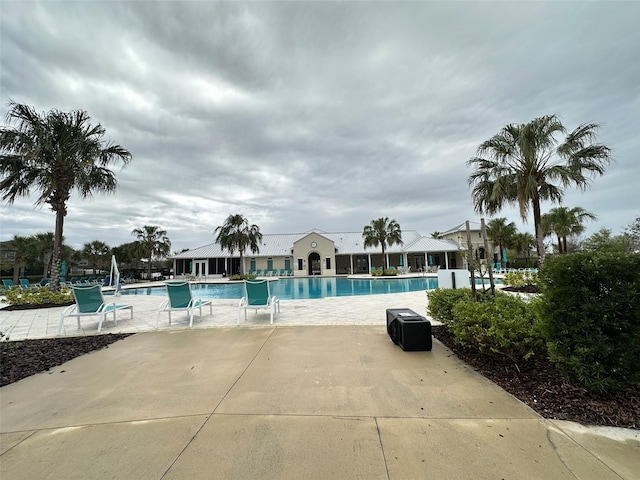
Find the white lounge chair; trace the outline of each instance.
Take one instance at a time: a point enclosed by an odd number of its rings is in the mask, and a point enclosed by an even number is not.
[[[195,299],[193,298],[189,282],[166,282],[165,284],[167,289],[168,297],[159,307],[156,324],[157,329],[161,313],[167,312],[169,317],[169,325],[171,325],[171,311],[185,311],[188,313],[190,320],[189,326],[192,327],[193,323],[194,310],[199,309],[199,318],[202,319],[202,307],[208,305],[210,308],[210,314],[212,314],[212,305],[210,300]]]
[[[271,294],[268,280],[261,280],[257,281],[245,280],[244,285],[245,296],[240,299],[238,314],[237,325],[240,324],[241,311],[244,310],[245,322],[247,318],[246,309],[255,309],[256,313],[258,309],[268,309],[270,312],[270,324],[273,324],[274,318],[276,314],[276,308],[278,313],[280,312],[280,304],[279,299]]]
[[[118,310],[129,309],[133,319],[133,306],[128,304],[117,305],[115,301],[111,302],[105,302],[100,285],[83,286],[73,285],[72,289],[76,304],[68,307],[62,312],[58,332],[58,336],[61,333],[65,317],[77,317],[78,329],[80,329],[80,317],[91,316],[99,316],[98,333],[101,332],[102,326],[107,314],[113,313],[113,321],[117,327],[117,320],[116,313]]]

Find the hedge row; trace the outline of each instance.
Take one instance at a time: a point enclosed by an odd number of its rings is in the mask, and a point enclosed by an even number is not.
[[[536,354],[548,355],[561,371],[587,388],[598,391],[607,391],[640,381],[640,254],[611,254],[593,252],[568,255],[560,255],[546,259],[537,281],[543,295],[529,302],[498,292],[495,298],[485,294],[479,297],[480,302],[473,302],[470,289],[448,290],[437,289],[428,293],[429,298],[428,311],[433,318],[442,321],[452,333],[456,342],[474,347],[481,351],[527,359]]]

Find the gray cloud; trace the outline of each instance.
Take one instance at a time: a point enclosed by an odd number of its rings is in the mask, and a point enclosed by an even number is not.
[[[470,172],[465,165],[480,143],[509,123],[521,123],[546,114],[557,113],[569,130],[586,121],[601,124],[600,141],[612,147],[616,162],[585,192],[567,190],[564,205],[583,207],[599,215],[586,232],[606,227],[618,232],[640,214],[637,187],[639,179],[637,129],[640,116],[640,68],[636,59],[640,38],[636,25],[640,4],[629,2],[26,2],[4,1],[0,16],[1,103],[6,106],[10,99],[34,106],[38,111],[83,109],[106,128],[106,139],[127,147],[133,154],[132,164],[117,172],[120,187],[115,195],[85,200],[72,197],[64,229],[67,242],[76,247],[98,238],[113,246],[134,240],[130,230],[149,223],[166,228],[176,250],[212,242],[214,229],[231,213],[242,213],[268,233],[303,232],[315,227],[328,231],[358,231],[372,219],[383,215],[397,219],[403,228],[427,233],[445,230],[468,219],[476,220],[466,180]],[[54,216],[47,208],[33,209],[33,197],[0,207],[1,239],[53,230]],[[520,222],[516,208],[506,208],[502,214],[530,232],[533,226]]]

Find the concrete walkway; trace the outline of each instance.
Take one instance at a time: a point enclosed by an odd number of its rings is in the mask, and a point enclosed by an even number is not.
[[[570,422],[548,421],[461,362],[436,340],[432,352],[404,352],[388,339],[383,309],[403,306],[424,313],[412,300],[425,302],[424,293],[384,295],[342,300],[316,300],[314,304],[284,304],[274,327],[268,325],[268,314],[249,314],[248,326],[234,327],[237,309],[216,304],[213,316],[189,330],[183,322],[157,330],[140,326],[156,324],[153,309],[134,308],[134,321],[140,333],[44,372],[0,389],[0,478],[5,479],[343,479],[637,479],[640,471],[640,432],[635,430],[584,427]],[[65,323],[66,335],[77,334],[75,320]],[[134,328],[128,322],[118,321],[119,329]],[[82,325],[95,328],[98,324],[87,318]],[[43,319],[46,314],[31,312],[31,318]],[[16,312],[0,312],[3,321]],[[314,325],[297,324],[315,318]]]

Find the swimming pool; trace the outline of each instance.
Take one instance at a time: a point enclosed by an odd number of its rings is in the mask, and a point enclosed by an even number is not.
[[[392,279],[352,279],[344,277],[306,277],[302,278],[286,278],[272,281],[270,286],[272,294],[284,300],[317,299],[328,297],[383,294],[423,291],[437,288],[438,284],[437,278],[429,277],[396,278]],[[239,299],[244,295],[242,282],[207,284],[192,284],[193,295],[198,298],[231,299]],[[166,288],[162,286],[139,288],[127,288],[122,290],[122,295],[143,295],[166,296]],[[484,283],[488,287],[488,279]]]

